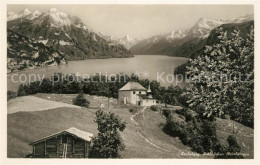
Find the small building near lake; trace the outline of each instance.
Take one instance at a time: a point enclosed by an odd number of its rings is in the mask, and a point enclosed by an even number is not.
[[[137,82],[129,82],[121,88],[118,92],[118,103],[121,104],[129,104],[143,106],[147,106],[156,105],[156,99],[153,98],[151,94],[150,83],[148,89],[144,88],[142,85]]]
[[[68,129],[48,136],[40,139],[30,144],[31,145],[33,146],[33,152],[31,157],[36,158],[88,158],[90,150],[90,146],[93,135],[93,134],[80,130],[76,128],[73,127]]]

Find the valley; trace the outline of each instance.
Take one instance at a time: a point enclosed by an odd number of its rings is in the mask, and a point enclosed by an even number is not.
[[[228,6],[221,12],[223,6],[215,6],[215,10],[201,13],[204,6],[146,5],[91,5],[54,5],[31,5],[25,6],[9,5],[7,15],[7,113],[7,158],[75,158],[180,159],[251,159],[255,158],[254,133],[254,106],[255,90],[254,77],[254,38],[254,18],[253,9],[246,6]],[[234,12],[225,9],[234,7]],[[239,7],[249,9],[244,12]],[[187,16],[178,15],[181,13]]]
[[[53,8],[46,12],[41,12],[37,10],[33,11],[26,9],[17,13],[9,11],[7,15],[8,41],[8,73],[12,72],[49,66],[53,66],[67,63],[69,61],[91,59],[124,58],[133,57],[133,55],[167,55],[175,57],[180,57],[193,58],[196,54],[200,53],[204,46],[210,44],[211,37],[210,34],[212,30],[224,24],[237,24],[253,20],[253,15],[248,15],[232,19],[225,19],[211,20],[204,18],[199,19],[190,29],[180,30],[174,30],[171,32],[164,34],[155,35],[146,39],[139,39],[127,34],[121,38],[107,35],[101,32],[97,32],[87,25],[83,23],[81,19]],[[28,45],[42,44],[41,46],[25,47],[27,46],[19,47],[13,43],[17,43],[18,42],[25,44],[32,43]],[[13,37],[14,34],[21,36],[18,38]],[[43,50],[43,46],[47,48],[51,50]],[[53,56],[53,51],[56,52],[55,59]]]

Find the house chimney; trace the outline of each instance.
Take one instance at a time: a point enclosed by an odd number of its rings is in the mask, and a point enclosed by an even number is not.
[[[150,84],[150,82],[148,88],[147,93],[151,93]]]
[[[150,82],[148,88],[147,92],[147,96],[150,98],[152,98],[152,92],[150,86]]]

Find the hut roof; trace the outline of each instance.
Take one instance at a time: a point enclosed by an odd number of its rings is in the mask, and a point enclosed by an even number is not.
[[[31,143],[30,145],[39,143],[40,142],[44,141],[57,136],[64,134],[70,134],[77,137],[78,138],[82,139],[84,141],[89,141],[87,142],[91,141],[91,140],[93,136],[94,135],[88,132],[83,131],[73,127],[70,128],[66,130],[62,131],[61,131],[51,135],[45,137],[36,141]]]
[[[134,91],[138,90],[141,91],[139,90],[147,91],[147,89],[145,88],[137,82],[129,82],[121,88],[120,87],[119,91]]]

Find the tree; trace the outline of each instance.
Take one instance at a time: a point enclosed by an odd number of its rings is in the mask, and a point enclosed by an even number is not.
[[[16,92],[9,90],[7,92],[7,101],[11,99],[16,97],[17,96]]]
[[[40,88],[40,92],[45,93],[52,93],[52,89],[53,91],[52,87],[53,88],[51,80],[48,78],[44,78],[42,81]]]
[[[220,28],[217,32],[219,35],[218,39],[219,39],[218,43],[211,46],[206,46],[203,54],[192,60],[190,66],[187,66],[187,70],[186,74],[191,75],[190,86],[185,94],[189,97],[188,103],[190,107],[203,106],[203,114],[206,116],[221,116],[224,114],[230,114],[231,118],[244,124],[253,127],[254,105],[254,52],[254,30],[252,26],[247,38],[240,37],[240,33],[236,31],[229,35]]]
[[[139,78],[138,75],[133,73],[132,75],[131,73],[130,80],[130,81],[135,82],[139,82]]]
[[[167,91],[163,93],[165,94],[162,95],[162,99],[165,105],[165,109],[167,106],[167,104],[169,104],[173,103],[174,98],[170,92]]]
[[[111,112],[107,113],[99,109],[96,113],[96,118],[95,122],[97,123],[99,132],[97,137],[93,138],[93,147],[91,148],[90,157],[95,158],[119,158],[120,156],[119,150],[120,151],[124,150],[124,145],[122,141],[120,136],[119,131],[123,132],[126,126],[126,121],[122,122],[122,119],[118,117],[118,116]]]
[[[25,96],[26,94],[26,90],[25,92],[24,85],[22,84],[20,84],[17,92],[17,96]]]
[[[84,96],[83,92],[80,92],[77,96],[73,101],[73,104],[76,105],[84,107],[88,107],[87,108],[89,107],[89,103],[90,103]]]

